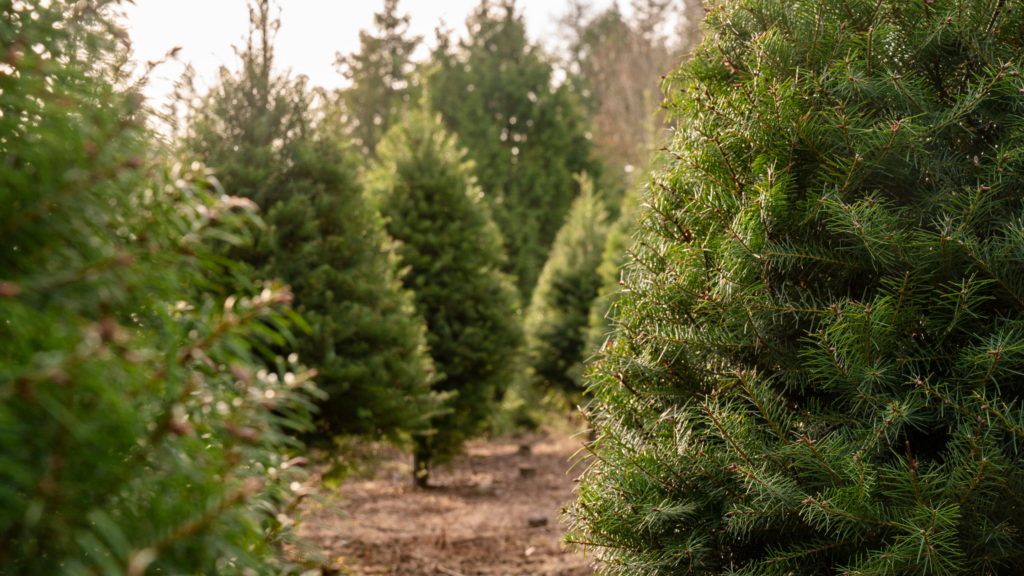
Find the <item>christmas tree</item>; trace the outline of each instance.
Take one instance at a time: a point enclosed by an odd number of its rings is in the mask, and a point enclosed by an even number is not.
[[[600,262],[596,271],[599,277],[599,286],[589,312],[587,335],[584,350],[585,359],[595,359],[594,353],[604,346],[614,332],[615,318],[618,312],[616,304],[623,290],[623,267],[627,264],[635,226],[638,217],[640,192],[629,192],[623,196],[620,215],[608,228],[607,235]]]
[[[383,11],[374,15],[374,23],[377,30],[377,36],[365,30],[360,32],[360,51],[346,56],[337,54],[337,66],[350,85],[340,92],[346,112],[346,123],[355,144],[361,148],[365,156],[371,156],[379,140],[387,130],[391,122],[410,100],[419,81],[414,75],[415,66],[410,59],[423,37],[407,37],[410,19],[408,15],[399,15],[398,8],[399,0],[385,0]]]
[[[574,399],[582,390],[581,383],[591,307],[601,285],[601,276],[598,271],[608,231],[607,216],[602,199],[593,191],[593,183],[583,174],[579,179],[582,194],[574,201],[565,223],[555,239],[549,258],[541,274],[525,319],[527,379],[537,390],[558,389]]]
[[[273,71],[273,34],[278,25],[269,15],[269,2],[263,1],[252,10],[252,35],[245,51],[241,52],[242,68],[238,73],[222,69],[219,83],[191,111],[185,146],[217,169],[217,176],[226,187],[253,199],[266,211],[267,230],[259,233],[252,249],[234,250],[231,256],[250,264],[260,278],[280,278],[292,287],[296,308],[311,325],[313,333],[300,339],[297,350],[303,360],[319,370],[318,384],[330,397],[322,404],[318,424],[323,435],[352,434],[400,438],[404,433],[423,430],[442,400],[430,391],[432,368],[425,346],[423,321],[416,312],[411,295],[401,287],[398,260],[377,211],[370,205],[356,177],[358,161],[344,141],[338,103],[322,91],[308,89],[302,76],[294,80]]]
[[[459,450],[463,441],[480,431],[490,415],[493,403],[505,388],[522,338],[514,287],[501,269],[505,258],[500,233],[490,217],[483,194],[471,175],[472,167],[452,136],[441,127],[440,120],[414,110],[390,130],[377,149],[378,162],[368,176],[369,185],[387,222],[387,230],[401,245],[398,252],[409,270],[402,281],[415,292],[416,308],[427,321],[427,342],[439,376],[434,388],[455,394],[449,413],[432,420],[433,433],[416,437],[417,484],[426,485],[429,461],[444,461]]]
[[[235,296],[204,292],[211,279],[229,274],[214,250],[218,243],[244,242],[250,228],[259,225],[249,201],[226,195],[198,162],[168,166],[146,125],[148,114],[123,65],[127,54],[107,2],[7,4],[0,21],[4,42],[0,134],[5,161],[0,169],[0,351],[0,573],[26,575],[81,574],[213,574],[230,569],[249,574],[277,574],[288,570],[281,544],[290,543],[292,560],[304,556],[291,537],[292,512],[310,487],[302,483],[300,445],[284,434],[309,426],[311,376],[292,355],[269,372],[258,364],[255,350],[286,346],[291,334],[285,308],[291,297],[289,290],[273,282],[249,283]]]
[[[1019,457],[1024,425],[1018,370],[1024,348],[1024,228],[1021,189],[1024,85],[1019,72],[1024,16],[1013,3],[942,0],[911,2],[727,0],[707,5],[706,34],[692,61],[668,76],[664,85],[669,111],[678,127],[664,155],[665,168],[654,173],[625,277],[615,337],[587,378],[597,400],[587,415],[598,433],[568,516],[573,525],[567,543],[590,549],[610,574],[1017,574],[1024,568],[1024,475]]]
[[[584,171],[599,181],[600,165],[591,156],[591,144],[587,137],[585,112],[567,83],[556,88],[552,84],[553,66],[541,47],[527,42],[524,23],[512,0],[497,4],[483,0],[466,23],[471,36],[454,47],[448,37],[441,33],[431,59],[436,69],[431,77],[430,106],[441,113],[448,128],[459,135],[460,142],[468,148],[481,189],[486,193],[495,220],[505,238],[510,272],[514,275],[523,300],[528,302],[551,246],[578,191],[572,175]]]

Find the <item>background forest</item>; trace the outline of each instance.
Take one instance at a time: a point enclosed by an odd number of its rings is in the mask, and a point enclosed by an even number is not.
[[[616,6],[598,11],[579,1],[563,17],[558,41],[531,43],[513,0],[483,1],[467,18],[467,37],[439,28],[431,42],[408,34],[409,18],[396,0],[386,0],[356,53],[337,55],[346,88],[327,91],[274,66],[274,35],[287,23],[272,0],[250,2],[250,33],[208,90],[187,72],[164,107],[140,96],[158,62],[134,66],[130,38],[116,23],[117,0],[72,2],[2,1],[0,93],[0,182],[0,385],[0,573],[25,574],[299,573],[328,561],[295,533],[301,501],[315,493],[309,470],[343,475],[348,446],[385,441],[414,455],[414,484],[429,486],[431,469],[458,454],[467,438],[540,427],[549,418],[566,418],[583,397],[584,366],[611,329],[608,317],[639,202],[634,193],[665,136],[659,80],[694,46],[701,10],[697,1],[636,0],[626,15]]]

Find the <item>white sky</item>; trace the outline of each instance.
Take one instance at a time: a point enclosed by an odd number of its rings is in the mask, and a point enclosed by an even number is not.
[[[159,60],[171,47],[182,46],[178,63],[165,64],[155,71],[149,96],[159,99],[170,90],[171,82],[181,76],[184,62],[192,62],[201,80],[210,81],[223,63],[234,70],[236,63],[232,45],[242,45],[248,29],[247,0],[135,0],[136,5],[125,3],[126,23],[138,61]],[[279,0],[282,24],[275,46],[277,67],[309,76],[312,84],[329,88],[342,86],[343,80],[333,66],[336,52],[351,53],[359,49],[358,34],[360,30],[373,28],[373,13],[382,9],[384,0]],[[423,36],[428,45],[433,45],[434,30],[443,18],[446,26],[462,35],[465,29],[463,22],[480,0],[402,0],[399,5],[400,12],[412,15],[411,33]],[[557,29],[556,19],[567,11],[568,0],[517,0],[517,7],[524,14],[530,39],[550,44]],[[596,0],[593,4],[604,7],[612,0]]]

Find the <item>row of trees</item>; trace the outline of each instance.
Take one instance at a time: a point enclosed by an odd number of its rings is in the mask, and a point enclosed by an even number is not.
[[[605,245],[629,218],[619,213],[628,179],[607,177],[597,151],[613,130],[592,132],[591,115],[618,98],[582,75],[555,85],[557,59],[529,41],[513,3],[482,3],[469,20],[470,37],[456,42],[443,32],[427,62],[409,60],[420,39],[407,38],[394,1],[377,18],[379,35],[365,34],[361,53],[338,59],[351,87],[330,93],[273,68],[273,39],[278,26],[269,0],[253,2],[249,40],[239,51],[240,69],[222,69],[214,88],[200,95],[187,77],[178,87],[172,139],[148,129],[154,119],[140,95],[146,77],[132,79],[129,41],[111,17],[118,0],[77,2],[16,2],[1,13],[0,91],[1,203],[11,208],[0,215],[0,570],[26,574],[279,573],[326,562],[294,537],[294,511],[311,490],[304,480],[304,442],[329,447],[334,437],[351,435],[412,443],[419,483],[426,483],[428,463],[449,457],[489,423],[495,403],[513,381],[577,393],[589,332],[605,330],[590,308],[607,274]],[[665,41],[650,36],[648,45],[662,50]],[[642,152],[651,140],[629,144]]]
[[[1021,385],[1024,229],[1021,56],[1024,16],[1009,3],[975,0],[780,3],[773,0],[727,0],[709,7],[706,40],[690,63],[667,75],[665,106],[677,130],[651,173],[636,229],[593,189],[613,190],[590,155],[576,193],[551,195],[567,224],[551,235],[552,257],[533,269],[526,237],[504,257],[502,218],[530,213],[518,170],[495,171],[495,163],[556,162],[533,177],[571,173],[573,153],[526,154],[537,141],[572,142],[583,83],[525,93],[538,110],[516,108],[504,100],[462,95],[467,109],[444,110],[437,86],[448,83],[471,95],[518,62],[545,64],[534,46],[500,63],[484,58],[517,20],[513,10],[477,11],[472,39],[439,48],[438,71],[392,89],[420,88],[382,117],[369,169],[361,170],[352,101],[273,72],[270,4],[257,2],[241,72],[225,72],[212,93],[189,101],[181,140],[166,144],[151,132],[106,2],[16,2],[0,16],[0,149],[0,238],[0,569],[17,574],[280,573],[311,560],[290,532],[297,503],[306,494],[298,436],[314,440],[333,434],[414,435],[420,460],[446,454],[481,426],[522,338],[536,385],[571,387],[580,377],[576,351],[606,331],[588,296],[623,282],[599,359],[582,377],[595,399],[586,412],[597,433],[569,517],[569,544],[592,548],[608,573],[795,574],[1013,574],[1022,569]],[[482,139],[463,153],[450,128],[474,113]],[[524,337],[514,312],[529,294]],[[569,126],[541,130],[540,117]],[[220,163],[216,176],[195,156]],[[329,396],[311,383],[319,370]],[[521,117],[538,132],[517,131]],[[540,279],[524,291],[524,273]]]
[[[307,86],[303,77],[294,78],[273,70],[273,37],[278,25],[266,0],[251,8],[251,32],[237,72],[222,68],[218,84],[202,97],[184,85],[185,122],[179,146],[217,168],[222,185],[252,199],[266,215],[266,228],[256,233],[253,244],[225,254],[233,260],[246,263],[258,278],[278,278],[293,288],[296,310],[309,321],[313,333],[299,342],[300,357],[318,368],[320,388],[328,394],[317,419],[318,430],[306,439],[324,445],[340,434],[414,441],[419,483],[425,483],[428,462],[449,458],[487,423],[493,403],[512,376],[508,359],[516,357],[522,330],[516,318],[517,294],[503,268],[505,257],[502,239],[472,175],[473,164],[435,117],[410,110],[382,135],[366,131],[366,138],[378,138],[371,170],[358,170],[362,156],[348,138],[345,122],[349,120],[337,96]]]
[[[590,356],[586,343],[601,340],[607,332],[606,313],[618,287],[617,265],[622,263],[623,238],[630,236],[636,203],[631,193],[652,154],[662,120],[658,74],[675,63],[695,40],[700,2],[635,2],[629,19],[615,6],[597,13],[577,2],[563,23],[566,49],[559,56],[527,41],[523,21],[513,2],[481,2],[467,21],[469,36],[456,42],[446,30],[437,31],[436,45],[426,62],[412,62],[411,56],[423,39],[407,35],[408,18],[400,15],[396,1],[390,0],[375,18],[376,31],[361,33],[361,52],[338,56],[339,69],[352,84],[340,92],[345,128],[366,157],[375,158],[374,144],[413,107],[436,112],[447,130],[458,135],[459,145],[465,146],[483,202],[497,223],[507,256],[502,268],[515,281],[527,342],[523,355],[505,351],[503,364],[516,364],[515,383],[528,394],[556,390],[578,399],[584,361]],[[565,81],[553,86],[556,70],[568,74]],[[606,246],[606,228],[614,228],[614,242]]]
[[[293,288],[296,308],[311,325],[312,334],[299,342],[299,357],[319,370],[318,385],[329,395],[316,419],[318,430],[305,439],[326,446],[340,434],[414,442],[418,482],[426,483],[427,463],[448,458],[492,421],[494,406],[513,382],[521,389],[564,392],[578,398],[589,332],[604,333],[604,316],[590,320],[602,280],[598,270],[605,249],[610,203],[617,218],[626,182],[604,179],[594,143],[626,139],[641,159],[650,139],[634,142],[634,133],[595,138],[588,130],[590,113],[626,97],[615,92],[601,93],[602,79],[579,76],[554,86],[556,59],[528,40],[515,4],[482,2],[467,21],[470,37],[455,42],[446,31],[438,31],[437,45],[425,63],[410,59],[422,39],[407,36],[409,20],[392,0],[375,16],[376,33],[361,33],[361,52],[338,57],[339,70],[352,84],[334,92],[308,86],[305,78],[274,69],[273,40],[280,23],[269,0],[252,4],[250,34],[236,70],[223,68],[212,90],[200,95],[186,76],[174,103],[181,118],[175,146],[214,167],[224,187],[257,203],[268,227],[255,232],[253,245],[229,250],[224,256],[247,265],[256,278],[278,278]],[[666,61],[671,47],[650,25],[630,23],[614,8],[587,23],[578,15],[575,30],[606,27],[611,19],[620,22],[613,36],[591,34],[594,45],[629,43],[635,57],[643,44]],[[597,67],[603,57],[581,54],[575,37],[570,68]],[[637,115],[655,114],[650,97]]]

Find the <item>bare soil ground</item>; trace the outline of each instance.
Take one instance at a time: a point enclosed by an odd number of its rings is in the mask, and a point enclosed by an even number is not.
[[[331,554],[339,568],[354,575],[517,576],[521,575],[588,576],[593,573],[588,559],[561,550],[560,538],[566,527],[558,522],[562,505],[572,498],[573,479],[581,470],[567,474],[570,458],[580,446],[580,441],[566,436],[545,435],[468,443],[466,454],[456,459],[451,466],[433,470],[430,478],[431,488],[424,490],[411,488],[411,457],[398,453],[391,454],[381,462],[375,479],[349,479],[338,490],[342,498],[336,503],[347,515],[340,516],[327,510],[316,511],[304,521],[302,533]],[[520,453],[520,445],[529,445],[529,454]]]

